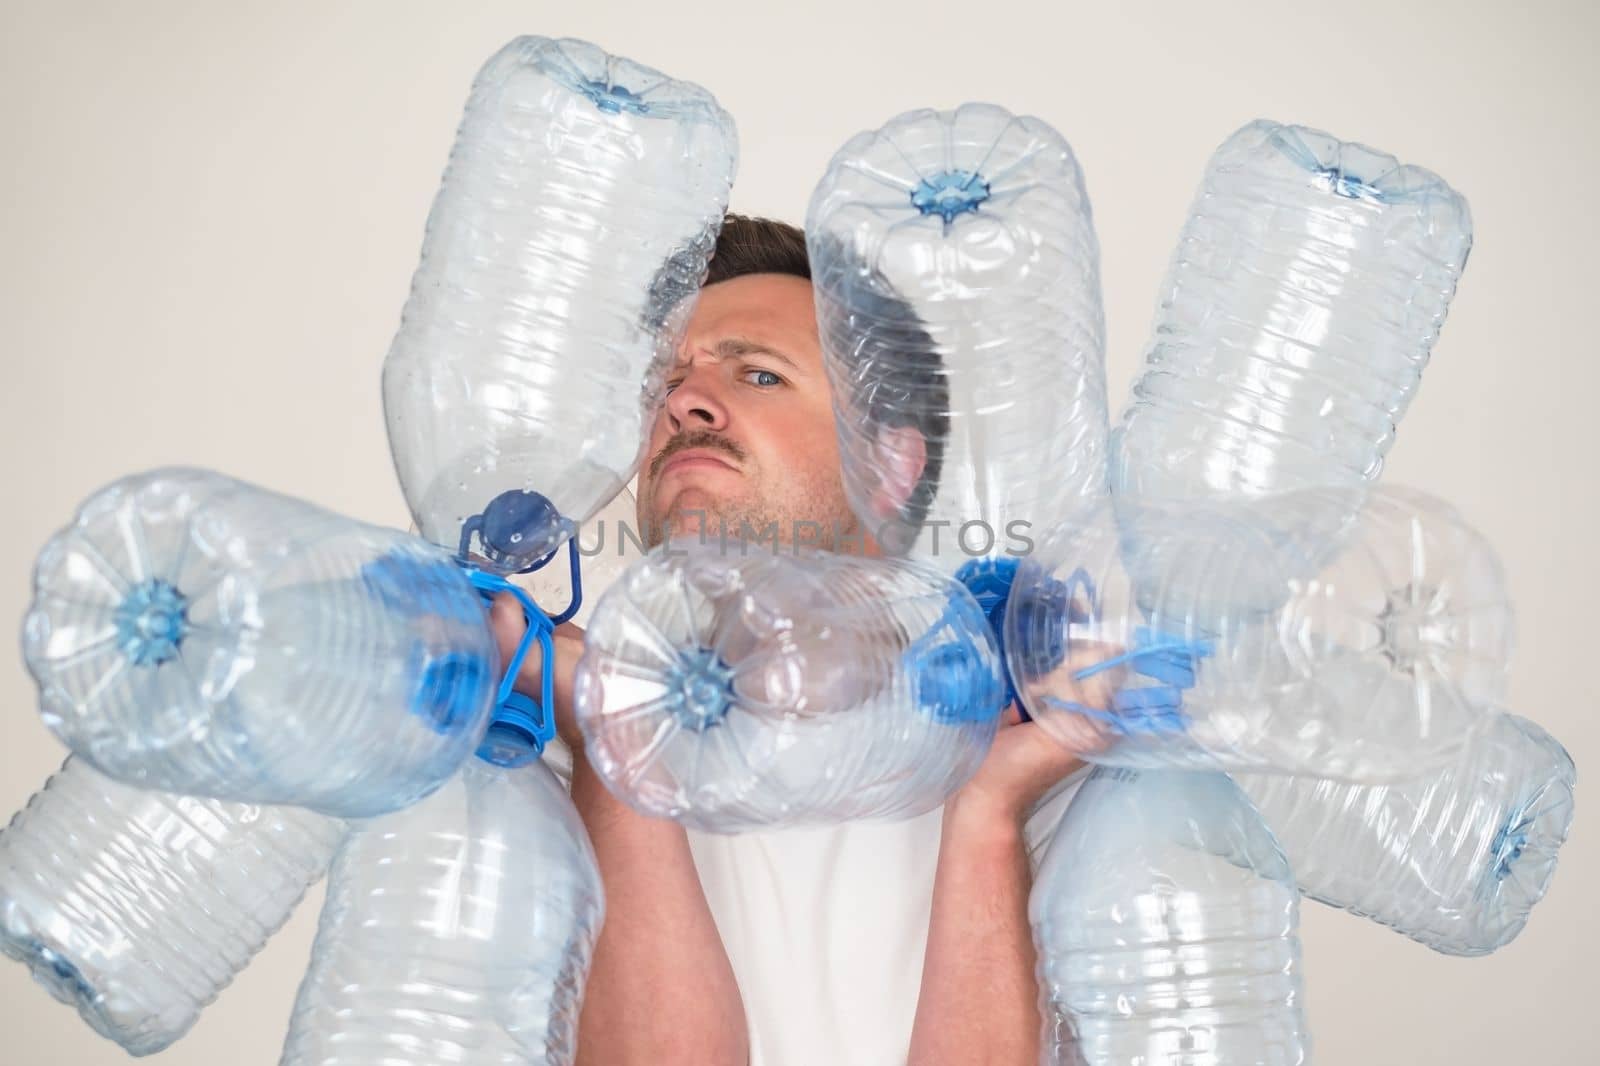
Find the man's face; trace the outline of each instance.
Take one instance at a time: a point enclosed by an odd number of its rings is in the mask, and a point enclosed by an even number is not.
[[[859,527],[844,494],[828,381],[825,376],[810,282],[789,275],[755,274],[713,284],[702,291],[674,365],[667,375],[668,395],[654,422],[639,479],[637,517],[649,547],[680,533],[714,540],[743,538],[877,553],[870,537],[839,543],[840,534],[854,535]]]

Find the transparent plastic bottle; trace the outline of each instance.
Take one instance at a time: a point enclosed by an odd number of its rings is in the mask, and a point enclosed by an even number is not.
[[[1437,175],[1361,144],[1341,142],[1320,131],[1258,119],[1233,134],[1212,156],[1164,281],[1145,367],[1112,439],[1112,490],[1170,497],[1261,493],[1376,480],[1439,332],[1472,244],[1472,225],[1467,202]]]
[[[734,121],[707,91],[577,40],[518,37],[489,59],[477,75],[425,232],[421,260],[383,374],[384,408],[396,470],[422,536],[499,574],[523,571],[559,546],[630,480],[641,454],[666,363],[674,352],[720,228],[737,164]]]
[[[1419,778],[1390,785],[1358,785],[1308,777],[1242,774],[1235,778],[1280,839],[1301,890],[1308,897],[1368,917],[1444,953],[1480,956],[1515,939],[1549,886],[1573,816],[1574,763],[1561,744],[1533,722],[1510,714],[1496,714],[1452,765]]]
[[[205,470],[167,469],[125,478],[94,494],[41,552],[34,573],[34,599],[24,626],[24,656],[40,690],[40,708],[48,728],[100,771],[137,786],[246,802],[295,803],[338,816],[368,815],[404,806],[441,784],[483,739],[499,681],[498,650],[477,590],[448,554],[414,537],[364,524]]]
[[[89,1025],[136,1056],[160,1051],[184,1035],[207,1006],[287,919],[304,894],[326,872],[344,827],[340,821],[302,809],[229,803],[136,789],[97,773],[81,759],[71,757],[0,833],[0,952],[25,964],[53,997],[76,1008]]]
[[[1406,779],[1451,763],[1503,697],[1515,630],[1502,567],[1490,546],[1451,506],[1420,492],[1394,486],[1307,489],[1253,499],[1169,501],[1123,498],[1086,507],[1020,563],[1005,621],[1007,665],[1033,720],[1091,760],[1110,765],[1277,771],[1371,783]],[[1082,699],[1080,685],[1106,671],[1118,671],[1110,706]],[[1330,516],[1350,516],[1338,538],[1329,538]]]
[[[596,606],[573,684],[575,709],[591,764],[614,793],[643,812],[714,832],[910,817],[934,808],[974,773],[993,740],[1004,695],[999,656],[984,614],[963,586],[921,563],[808,551],[720,550],[685,538],[660,546],[625,572]]]
[[[1224,774],[1097,768],[1081,787],[1045,852],[1030,898],[1029,911],[1037,953],[1042,1031],[1040,1062],[1054,1066],[1292,1066],[1310,1061],[1310,1039],[1302,1001],[1298,895],[1284,854],[1250,803]]]
[[[852,508],[891,555],[910,554],[952,574],[970,558],[1025,550],[1028,532],[1053,528],[1079,497],[1104,490],[1108,429],[1098,245],[1082,174],[1069,144],[1048,124],[989,104],[969,103],[952,111],[912,110],[850,140],[836,153],[811,198],[806,225],[821,341],[834,398],[845,488]]]
[[[486,758],[471,758],[445,787],[409,809],[355,824],[336,857],[311,963],[299,992],[281,1061],[284,1066],[432,1066],[442,1063],[507,1066],[562,1066],[573,1061],[583,991],[605,908],[599,871],[588,837],[558,778],[513,736],[497,743],[492,729]]]

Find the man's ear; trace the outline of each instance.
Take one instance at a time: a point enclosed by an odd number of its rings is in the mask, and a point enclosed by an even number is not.
[[[918,483],[926,464],[926,442],[921,432],[912,426],[880,427],[873,445],[873,454],[880,479],[870,501],[870,508],[875,518],[881,521],[896,517],[908,502]]]

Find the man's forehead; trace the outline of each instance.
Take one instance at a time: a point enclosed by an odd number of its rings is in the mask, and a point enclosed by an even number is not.
[[[722,359],[766,353],[786,357],[793,362],[814,363],[821,357],[810,283],[802,278],[783,275],[751,275],[707,286],[701,293],[687,329],[679,359],[684,359],[690,351]]]

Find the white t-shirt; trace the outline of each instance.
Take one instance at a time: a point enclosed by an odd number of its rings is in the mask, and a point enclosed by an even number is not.
[[[920,987],[943,808],[913,819],[727,835],[688,831],[689,843],[704,892],[738,983],[747,1019],[753,1066],[905,1066]],[[1025,835],[1034,868],[1084,774],[1069,777],[1045,797],[1027,823]],[[570,776],[570,754],[555,741],[546,758],[566,781]]]
[[[856,823],[830,827],[725,836],[690,832],[690,842],[703,887],[737,979],[746,1012],[752,1051],[751,1066],[904,1066],[920,988],[942,816],[940,810],[898,823]],[[1033,865],[1078,786],[1077,774],[1058,787],[1029,820],[1027,834]]]

